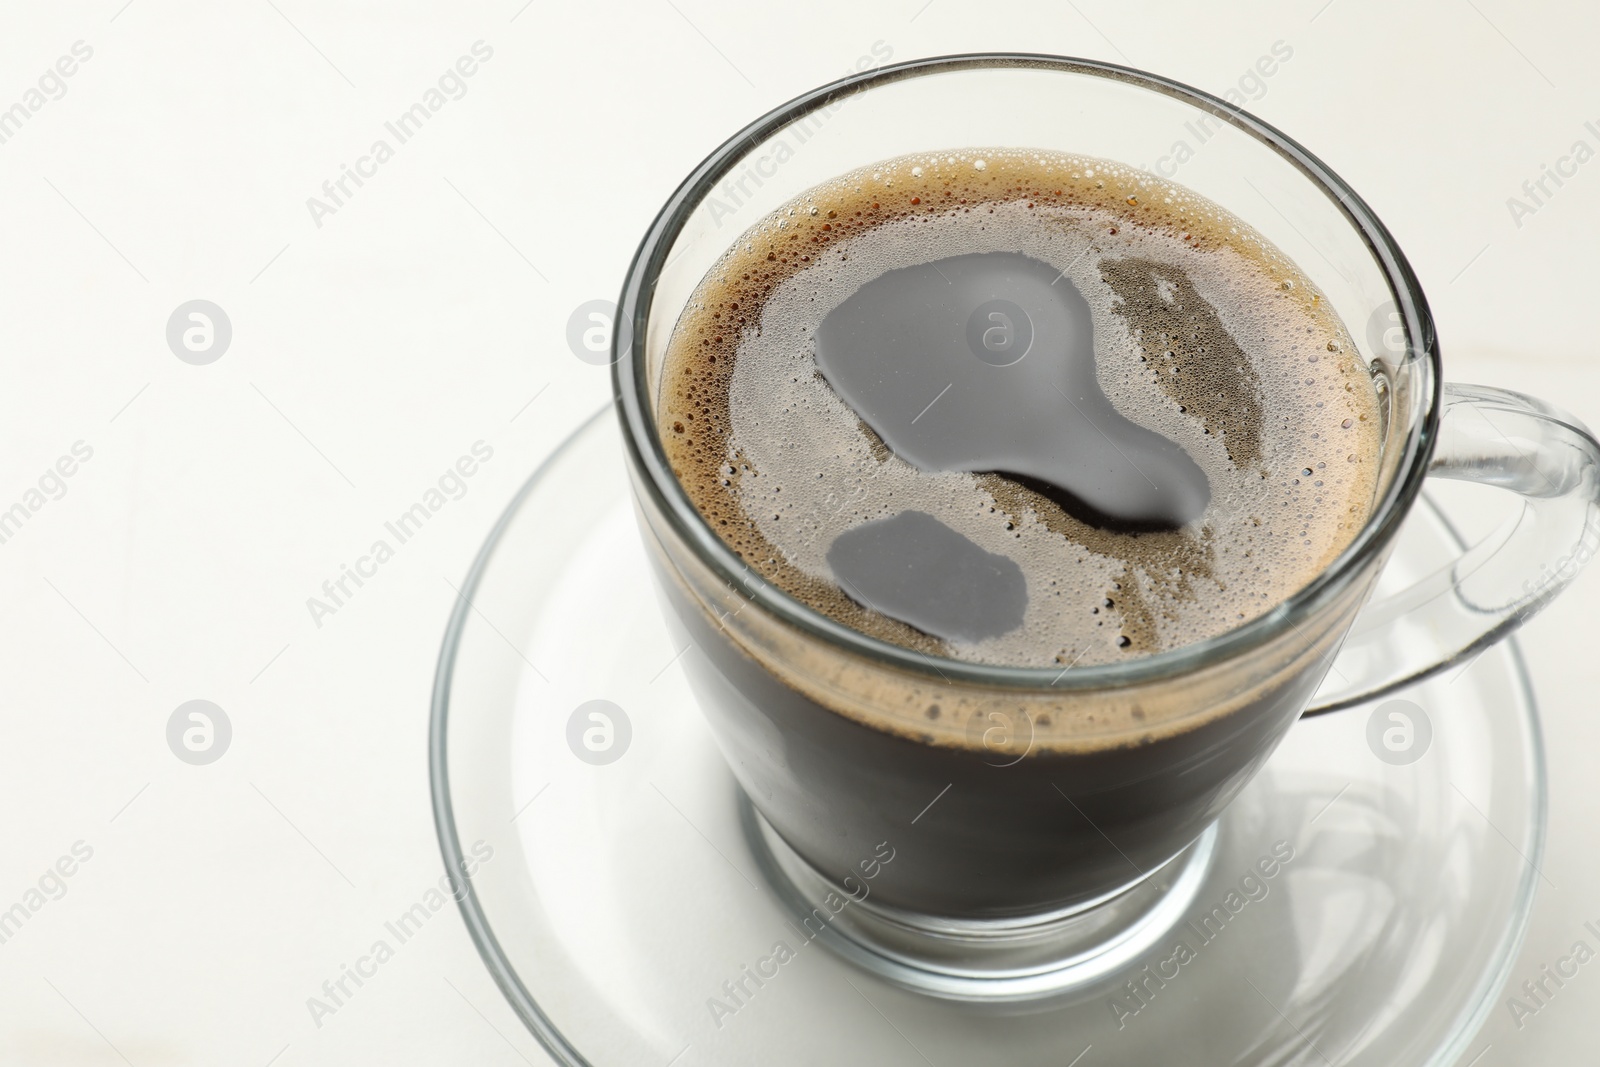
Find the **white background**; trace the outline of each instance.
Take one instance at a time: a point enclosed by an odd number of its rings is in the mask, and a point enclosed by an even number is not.
[[[986,49],[1055,52],[1123,61],[1222,93],[1279,39],[1294,50],[1251,109],[1307,144],[1368,199],[1408,251],[1436,310],[1451,377],[1528,390],[1599,422],[1600,161],[1592,162],[1518,228],[1505,202],[1581,137],[1600,149],[1600,76],[1592,56],[1600,21],[1571,7],[1474,0],[1398,5],[1365,0],[1160,8],[1095,0],[907,0],[778,6],[713,0],[639,0],[623,5],[388,2],[108,0],[0,7],[0,109],[11,106],[80,39],[94,55],[0,150],[0,509],[11,506],[79,439],[94,455],[0,550],[0,910],[81,839],[94,854],[0,951],[0,1063],[148,1064],[545,1063],[485,974],[453,908],[444,910],[320,1029],[305,1002],[439,877],[425,763],[427,701],[438,643],[460,579],[493,519],[537,461],[608,394],[607,372],[574,358],[564,335],[577,304],[614,296],[639,235],[676,182],[728,133],[794,94],[845,73],[882,41],[896,59]],[[1549,731],[1553,813],[1545,884],[1515,982],[1564,954],[1600,911],[1596,773],[1600,577],[1591,572],[1524,637]],[[1591,964],[1519,1031],[1502,1004],[1470,1052],[1485,1067],[1592,1059],[1600,964]],[[495,457],[337,613],[315,625],[305,604],[480,439]],[[319,228],[305,205],[479,39],[494,54],[429,124]],[[180,702],[214,700],[232,718],[233,745],[215,765],[187,766],[166,747],[165,722]],[[164,340],[171,311],[194,297],[217,302],[233,321],[232,347],[209,367],[180,363]]]

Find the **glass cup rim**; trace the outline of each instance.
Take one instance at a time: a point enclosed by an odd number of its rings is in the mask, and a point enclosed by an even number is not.
[[[853,74],[795,97],[745,126],[706,157],[676,189],[651,224],[628,268],[615,322],[631,324],[632,330],[613,330],[613,390],[628,457],[646,476],[635,481],[687,545],[731,588],[776,618],[833,646],[910,674],[992,688],[1069,692],[1125,687],[1175,678],[1242,655],[1295,627],[1345,587],[1364,565],[1386,550],[1421,489],[1437,437],[1440,414],[1442,368],[1432,317],[1415,274],[1389,231],[1360,197],[1321,160],[1282,131],[1213,94],[1158,75],[1096,60],[1045,54],[993,52],[919,58]],[[1385,276],[1407,340],[1405,361],[1426,360],[1427,407],[1406,433],[1400,469],[1350,544],[1307,584],[1263,614],[1213,637],[1123,662],[1057,669],[980,663],[930,655],[869,636],[832,619],[767,583],[747,584],[741,580],[749,569],[702,518],[667,463],[651,408],[646,333],[657,281],[677,236],[702,201],[748,152],[797,120],[846,97],[911,78],[984,69],[1030,69],[1091,76],[1122,82],[1183,101],[1237,128],[1276,153],[1333,200],[1368,248]]]

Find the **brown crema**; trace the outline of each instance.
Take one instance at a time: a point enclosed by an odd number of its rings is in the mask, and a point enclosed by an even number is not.
[[[828,617],[868,635],[935,656],[1027,667],[1112,663],[1213,637],[1276,606],[1323,570],[1364,524],[1373,500],[1379,442],[1378,396],[1364,362],[1337,317],[1304,273],[1244,222],[1186,188],[1107,161],[1027,150],[964,149],[888,160],[810,190],[747,231],[702,280],[674,329],[662,368],[656,419],[672,470],[705,521],[761,578]],[[1104,394],[1122,416],[1177,443],[1205,473],[1212,493],[1203,515],[1175,530],[1118,531],[1087,523],[1021,480],[987,470],[921,470],[897,455],[817,372],[815,333],[829,312],[884,272],[956,255],[989,251],[1019,253],[1055,267],[1085,297],[1093,322],[1095,374]],[[1015,632],[967,643],[936,637],[851,598],[828,568],[825,552],[842,532],[912,509],[926,512],[988,551],[1017,561],[1028,584],[1027,615]],[[1057,417],[1074,417],[1066,399]]]

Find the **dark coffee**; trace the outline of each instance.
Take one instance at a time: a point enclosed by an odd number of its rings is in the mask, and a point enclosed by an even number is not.
[[[1069,714],[1070,696],[1048,713],[997,701],[982,711],[962,707],[975,695],[953,686],[911,706],[926,731],[882,729],[887,716],[822,704],[820,688],[780,674],[736,644],[672,574],[671,564],[657,552],[654,560],[675,644],[695,649],[681,660],[712,731],[744,793],[788,844],[822,874],[845,888],[860,878],[855,863],[885,841],[897,852],[872,885],[875,902],[922,914],[969,918],[1006,918],[1080,905],[1153,872],[1205,829],[1270,755],[1321,679],[1329,659],[1320,631],[1279,657],[1280,673],[1264,681],[1229,672],[1241,691],[1220,679],[1199,677],[1186,689],[1193,709],[1216,701],[1227,713],[1113,744],[1096,737],[1075,745],[1050,740],[1062,728],[1077,734],[1083,717],[1164,716],[1180,695],[1160,691],[1082,702],[1085,713]],[[909,693],[886,688],[874,712],[900,709]]]
[[[1083,691],[952,682],[933,657],[1056,669],[1123,661],[1206,639],[1272,609],[1326,567],[1368,517],[1378,465],[1378,394],[1347,334],[1305,275],[1244,223],[1186,189],[1107,162],[1027,151],[967,151],[889,161],[814,189],[749,230],[702,280],[667,345],[654,412],[667,459],[703,520],[751,568],[744,584],[768,583],[844,625],[927,655],[928,673],[905,670],[795,628],[740,598],[674,534],[649,493],[638,496],[656,567],[695,691],[736,776],[756,807],[799,854],[834,880],[885,840],[898,858],[873,885],[875,901],[913,911],[966,918],[1029,915],[1084,903],[1150,873],[1203,831],[1273,750],[1308,698],[1367,590],[1352,585],[1291,633],[1178,675]]]

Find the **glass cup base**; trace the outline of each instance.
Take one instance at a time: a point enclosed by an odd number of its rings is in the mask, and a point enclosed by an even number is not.
[[[862,898],[827,878],[799,856],[741,794],[741,821],[751,853],[770,886],[800,930],[851,963],[901,988],[940,998],[979,1002],[1031,1002],[1061,996],[1102,983],[1159,947],[1192,909],[1216,855],[1217,828],[1214,824],[1173,860],[1096,899],[1069,909],[1000,920],[964,920],[920,914],[873,902],[869,882],[861,885]]]

